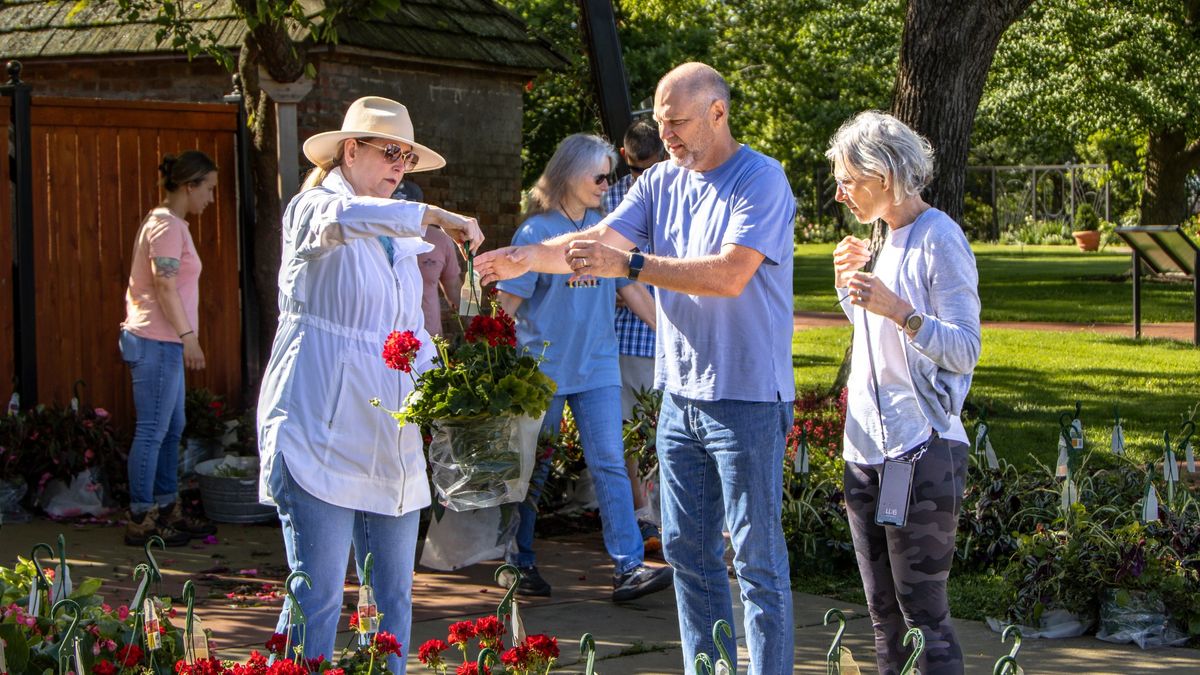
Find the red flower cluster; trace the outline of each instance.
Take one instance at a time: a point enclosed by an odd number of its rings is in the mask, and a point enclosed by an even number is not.
[[[401,655],[401,646],[396,637],[392,634],[385,631],[380,631],[374,638],[373,646],[381,654],[393,654],[400,658]]]
[[[349,627],[352,629],[357,630],[359,621],[359,616],[357,610],[350,615],[349,620]]]
[[[491,675],[490,669],[486,666],[480,665],[473,661],[469,661],[460,665],[456,670],[456,675]]]
[[[478,619],[475,624],[475,631],[477,636],[482,640],[494,640],[502,636],[505,631],[505,626],[495,615],[488,615]]]
[[[92,671],[96,675],[114,675],[118,672],[116,666],[106,659],[101,659],[94,664]]]
[[[480,314],[472,318],[465,332],[465,339],[469,342],[477,342],[485,339],[490,346],[506,345],[515,348],[517,343],[514,321],[499,306],[495,306],[495,316]]]
[[[505,665],[520,671],[533,669],[540,670],[559,656],[559,649],[556,638],[551,637],[541,634],[535,634],[527,637],[524,643],[507,650],[501,655],[501,662]]]
[[[282,655],[286,647],[287,639],[286,634],[280,633],[275,633],[265,642],[265,647],[269,653],[280,655]]]
[[[413,360],[422,343],[415,337],[412,331],[392,331],[386,339],[382,355],[388,367],[405,372],[411,372]]]
[[[450,645],[439,639],[431,639],[422,644],[419,650],[419,659],[421,663],[431,668],[438,668],[441,664],[441,653],[449,649]]]
[[[140,663],[143,657],[143,650],[137,645],[126,645],[118,650],[115,657],[116,664],[122,666],[122,668],[135,666]]]
[[[475,637],[476,633],[475,624],[470,621],[462,621],[452,624],[449,628],[448,643],[456,645],[463,645]]]
[[[175,665],[175,672],[180,675],[228,675],[229,669],[225,667],[221,660],[216,658],[209,658],[207,659],[199,659],[193,664],[189,664],[184,660],[177,661]],[[92,672],[98,672],[94,668]]]
[[[560,653],[556,638],[547,636],[543,634],[535,634],[527,637],[525,643],[529,648],[531,652],[534,652],[546,659],[556,659]]]

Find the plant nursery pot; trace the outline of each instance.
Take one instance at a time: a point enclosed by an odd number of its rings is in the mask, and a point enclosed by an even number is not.
[[[178,468],[179,475],[184,476],[195,472],[197,465],[204,461],[219,457],[224,449],[219,439],[206,439],[186,438],[184,443],[181,447]]]
[[[276,517],[276,508],[258,503],[258,457],[237,457],[231,455],[221,459],[212,459],[198,463],[196,468],[204,511],[207,517],[213,521],[225,523],[256,523],[269,521]],[[223,471],[238,475],[220,475]]]
[[[1101,233],[1097,230],[1090,230],[1088,231],[1077,231],[1072,233],[1077,245],[1081,251],[1096,251],[1099,247]]]

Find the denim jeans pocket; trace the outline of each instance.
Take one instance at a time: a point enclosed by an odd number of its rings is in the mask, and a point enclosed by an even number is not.
[[[142,360],[144,349],[143,339],[128,331],[123,330],[120,332],[118,346],[123,360],[129,364],[134,364]]]

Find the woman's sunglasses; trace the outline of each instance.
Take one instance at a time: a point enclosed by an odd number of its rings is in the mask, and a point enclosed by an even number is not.
[[[397,144],[393,143],[389,143],[384,146],[380,146],[361,139],[355,139],[357,143],[372,147],[381,151],[388,162],[393,164],[403,159],[405,170],[413,170],[419,163],[419,155],[411,151],[405,151]]]
[[[594,184],[598,186],[604,184],[613,185],[614,180],[611,174],[597,174],[593,176]]]

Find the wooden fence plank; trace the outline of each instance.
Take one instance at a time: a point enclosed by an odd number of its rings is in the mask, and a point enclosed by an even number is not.
[[[12,392],[11,383],[15,372],[14,353],[15,346],[13,337],[15,329],[13,297],[12,260],[12,243],[13,239],[12,226],[11,191],[9,165],[8,129],[10,117],[10,98],[0,96],[0,118],[3,122],[4,132],[0,134],[0,158],[5,158],[0,163],[0,205],[4,205],[0,210],[0,335],[10,336],[0,340],[0,392],[6,397]],[[7,404],[7,397],[1,403]]]

